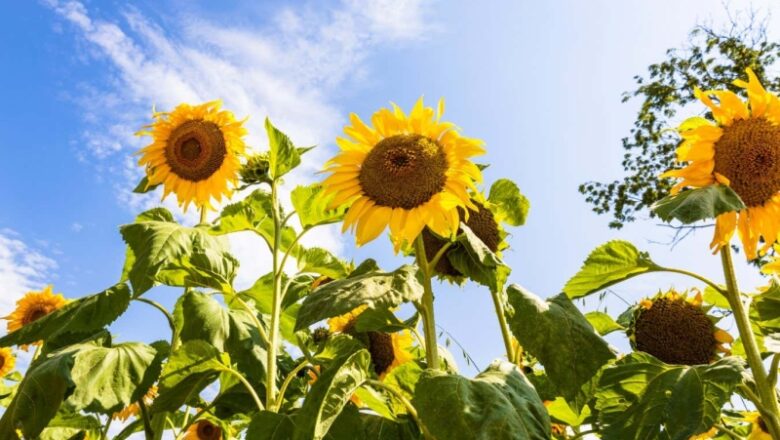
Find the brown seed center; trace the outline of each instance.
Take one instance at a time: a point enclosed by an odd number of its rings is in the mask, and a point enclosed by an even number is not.
[[[395,358],[391,334],[380,332],[368,332],[368,336],[369,342],[368,346],[375,372],[379,375],[387,371],[392,364]]]
[[[221,431],[218,427],[207,421],[201,421],[198,426],[197,433],[199,439],[208,440],[218,440],[221,436]]]
[[[715,144],[715,164],[714,171],[721,174],[729,179],[731,188],[736,192],[748,207],[761,206],[780,190],[780,128],[762,117],[734,121],[730,126],[724,127],[722,136]]]
[[[668,298],[661,298],[654,301],[651,307],[640,312],[635,323],[635,337],[636,349],[651,354],[662,361],[670,364],[693,365],[708,364],[716,353],[717,341],[714,336],[715,329],[713,323],[701,309],[682,299],[673,300]]]
[[[224,137],[218,125],[210,121],[196,120],[191,120],[183,123],[173,129],[167,141],[165,151],[166,162],[174,173],[183,179],[195,182],[206,179],[219,170],[227,154]]]
[[[50,307],[43,305],[39,305],[29,311],[26,315],[24,319],[24,324],[28,324],[37,320],[51,312]]]
[[[437,141],[415,134],[403,134],[386,138],[377,143],[368,154],[360,170],[359,180],[364,193],[378,205],[396,208],[412,209],[428,201],[436,194],[442,191],[446,182],[447,158],[441,146]]]

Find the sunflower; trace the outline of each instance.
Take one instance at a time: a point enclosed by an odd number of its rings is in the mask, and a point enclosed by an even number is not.
[[[127,420],[131,417],[138,415],[140,411],[140,407],[138,403],[134,402],[121,410],[113,414],[112,417],[114,420],[118,420],[123,422]],[[158,394],[158,389],[156,386],[152,386],[142,398],[145,406],[150,406]]]
[[[149,187],[162,184],[164,188],[163,199],[172,192],[176,194],[178,202],[186,210],[191,202],[200,208],[211,208],[211,198],[221,201],[223,195],[229,197],[232,193],[231,185],[237,184],[240,165],[239,157],[244,154],[246,148],[242,137],[247,133],[242,121],[237,121],[231,112],[221,110],[221,101],[213,101],[198,105],[180,104],[171,112],[153,112],[154,121],[136,134],[152,136],[152,142],[137,153],[141,156],[138,164],[145,167]]]
[[[12,332],[21,328],[66,305],[68,301],[60,294],[53,294],[51,284],[40,291],[33,291],[29,292],[16,302],[16,309],[9,315],[3,319],[8,320],[7,327],[8,332]],[[21,347],[24,350],[28,349],[26,345]]]
[[[459,221],[465,223],[484,244],[493,252],[500,256],[500,251],[504,249],[509,245],[504,241],[506,234],[492,209],[492,205],[479,194],[471,199],[475,209],[468,208],[468,216],[463,208],[458,208]],[[433,259],[448,241],[435,235],[429,228],[424,228],[422,235],[425,247],[425,252],[428,262]],[[451,248],[446,251],[444,256],[437,262],[435,270],[438,275],[457,279],[464,277],[451,263],[447,257],[455,248]]]
[[[218,426],[205,419],[203,419],[191,425],[187,430],[183,440],[222,440],[222,429]]]
[[[372,331],[357,335],[364,338],[370,354],[375,373],[382,379],[395,368],[415,358],[410,351],[413,344],[411,333],[407,330],[397,332],[391,333]],[[329,319],[328,322],[331,333],[347,333],[355,335],[354,327],[357,317],[367,309],[367,305],[362,305],[343,315]]]
[[[729,353],[724,344],[733,342],[733,338],[726,332],[716,327],[711,317],[706,314],[707,310],[702,307],[702,297],[700,291],[690,299],[687,294],[669,290],[669,291],[641,301],[634,312],[632,322],[628,332],[632,345],[636,350],[648,353],[668,364],[692,365],[707,364],[717,358],[719,353]]]
[[[713,427],[709,431],[689,437],[689,439],[687,440],[709,440],[714,439],[718,432],[718,429]]]
[[[758,412],[750,412],[745,415],[745,420],[751,423],[752,426],[748,440],[772,440],[772,437],[765,422],[762,418]]]
[[[11,349],[7,347],[2,347],[0,350],[0,380],[6,376],[14,370],[16,359]]]
[[[688,163],[684,168],[668,171],[661,176],[683,179],[671,189],[674,194],[684,187],[704,187],[717,184],[729,185],[747,206],[743,210],[723,213],[717,217],[714,236],[711,246],[716,252],[723,246],[727,245],[736,229],[745,249],[746,255],[750,260],[758,256],[758,242],[763,239],[764,245],[761,251],[766,251],[780,236],[780,99],[775,95],[766,91],[752,71],[747,69],[748,81],[736,80],[735,85],[747,89],[749,106],[730,91],[695,91],[695,96],[710,108],[714,121],[699,117],[689,118],[680,125],[679,131],[683,140],[677,150],[677,161]]]
[[[481,181],[481,171],[468,158],[484,153],[481,141],[463,137],[452,123],[440,121],[445,105],[440,101],[437,111],[425,106],[421,97],[408,116],[394,103],[392,110],[385,108],[379,110],[371,117],[372,126],[367,125],[355,114],[350,115],[351,125],[345,127],[346,138],[336,138],[341,152],[326,164],[326,171],[332,174],[323,181],[325,194],[333,194],[332,206],[350,203],[350,207],[344,218],[343,231],[352,228],[356,233],[357,244],[362,245],[376,238],[389,226],[396,252],[403,246],[412,243],[426,226],[442,237],[449,237],[457,231],[459,218],[456,207],[475,208],[470,200],[468,189],[475,189],[475,182]]]

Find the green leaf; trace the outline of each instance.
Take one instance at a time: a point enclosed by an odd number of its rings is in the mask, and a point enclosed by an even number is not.
[[[252,231],[262,237],[270,246],[274,240],[274,233],[275,227],[273,219],[273,206],[270,192],[258,189],[241,201],[225,206],[215,224],[209,232],[214,235],[221,235],[243,231]],[[280,251],[284,252],[290,247],[298,234],[290,227],[284,227],[281,232]],[[283,218],[286,214],[279,207],[279,217]]]
[[[563,397],[578,410],[584,403],[582,393],[586,394],[600,368],[615,357],[608,345],[594,330],[588,321],[564,294],[560,294],[546,301],[516,285],[510,285],[507,290],[509,303],[514,310],[508,310],[506,314],[511,331],[526,351],[538,359],[545,368],[546,373]]]
[[[357,316],[355,320],[354,327],[355,331],[361,333],[375,331],[389,333],[406,329],[407,325],[402,321],[391,311],[387,309],[368,309]]]
[[[288,136],[279,130],[266,117],[265,122],[265,127],[267,132],[269,143],[269,173],[273,179],[278,179],[299,165],[301,161],[300,156],[311,148],[296,148],[292,143]]]
[[[299,272],[313,272],[334,279],[341,279],[346,277],[353,268],[351,264],[343,261],[325,249],[317,247],[311,248],[299,251],[296,256],[298,268]]]
[[[308,186],[297,186],[291,193],[291,201],[297,214],[302,227],[305,229],[319,225],[329,224],[338,222],[342,220],[349,206],[345,204],[334,209],[330,209],[331,202],[335,196],[335,192],[325,195],[321,184],[316,183]]]
[[[584,315],[585,317],[598,334],[602,336],[606,335],[615,331],[621,331],[626,329],[623,326],[619,324],[609,315],[603,312],[593,311],[594,312],[589,312]]]
[[[324,438],[332,425],[354,393],[370,376],[369,369],[371,360],[369,352],[364,349],[354,353],[339,363],[324,370],[312,387],[299,411],[293,436],[293,440],[319,440]]]
[[[422,297],[423,288],[417,277],[417,266],[405,265],[392,272],[383,272],[376,270],[345,279],[333,281],[316,289],[306,297],[298,313],[295,329],[300,330],[324,319],[344,314],[365,303],[369,309],[383,309],[394,308],[404,302],[415,301]]]
[[[284,414],[279,414],[268,411],[263,411],[254,416],[247,429],[246,438],[256,440],[288,440],[292,438],[295,425],[291,416]]]
[[[592,251],[577,274],[568,281],[563,290],[569,298],[576,298],[583,297],[643,273],[661,269],[650,258],[647,253],[638,251],[634,245],[628,242],[620,240],[614,240],[608,242]]]
[[[345,358],[362,349],[364,346],[354,338],[347,334],[332,334],[325,342],[322,347],[314,356],[314,358],[318,363],[327,364],[335,360]]]
[[[239,292],[238,295],[243,298],[250,298],[259,312],[268,315],[272,313],[273,289],[273,277],[270,272],[257,280],[249,289]],[[295,329],[294,329],[300,304],[292,304],[282,309],[280,324],[281,335],[288,341],[296,344]],[[283,285],[287,282],[287,278],[283,274],[282,281]],[[291,283],[291,287],[295,286],[295,283]]]
[[[135,193],[141,194],[150,192],[154,190],[162,184],[150,185],[147,176],[144,176],[133,190],[134,194]]]
[[[702,220],[716,218],[719,214],[745,209],[746,207],[740,198],[730,187],[718,184],[684,191],[677,194],[668,196],[655,203],[651,208],[662,220],[669,222],[675,219],[685,224],[690,224]]]
[[[111,323],[127,309],[131,296],[129,287],[123,283],[114,286],[102,292],[72,301],[61,308],[23,327],[0,338],[0,346],[5,347],[15,345],[31,344],[37,341],[53,339],[66,334],[79,334],[90,333],[101,329]]]
[[[184,227],[174,223],[156,220],[130,224],[121,227],[121,233],[132,253],[132,265],[127,274],[136,296],[140,295],[150,289],[157,283],[181,287],[210,287],[223,292],[232,292],[232,285],[239,262],[228,252],[227,240],[209,234],[207,229],[199,227],[194,228]]]
[[[175,411],[183,405],[195,401],[202,390],[211,383],[216,380],[220,373],[226,370],[230,364],[229,356],[205,341],[199,340],[192,340],[184,343],[176,350],[172,354],[164,366],[158,387],[158,395],[150,410],[155,413],[167,411]]]
[[[693,435],[705,432],[720,419],[721,409],[730,399],[735,387],[741,382],[743,369],[741,360],[731,357],[722,359],[712,364],[691,367],[665,364],[646,353],[631,353],[603,371],[595,395],[598,414],[604,439],[641,439],[686,440]]]
[[[583,424],[591,414],[590,408],[587,406],[584,407],[582,412],[578,413],[573,410],[563,398],[557,397],[556,399],[548,403],[546,407],[552,419],[562,422],[570,426],[577,427]]]
[[[772,281],[768,289],[753,298],[750,309],[750,313],[751,321],[761,329],[762,333],[766,335],[774,333],[780,333],[780,286],[776,281]]]
[[[531,385],[516,366],[506,362],[496,361],[474,379],[428,370],[422,377],[417,385],[413,403],[422,422],[435,438],[457,440],[551,439],[549,416],[541,400]]]
[[[76,439],[79,434],[85,435],[84,439],[99,439],[102,432],[102,423],[97,417],[68,412],[60,411],[55,418],[50,421],[48,425],[41,433],[39,440],[71,440]]]
[[[520,226],[525,224],[530,206],[529,200],[520,192],[519,188],[515,183],[508,179],[499,179],[492,184],[489,194],[488,200],[496,209],[496,219],[507,223],[513,226]]]
[[[706,286],[703,293],[703,299],[704,303],[709,304],[722,309],[727,310],[731,310],[731,307],[726,297],[720,292],[719,292],[710,286]],[[724,288],[725,291],[725,285]]]
[[[446,256],[454,268],[474,281],[487,287],[494,291],[501,291],[511,271],[510,267],[502,262],[500,258],[487,247],[465,223],[461,223],[460,227],[462,232],[458,237],[456,242],[458,246],[449,250]]]
[[[414,423],[409,420],[397,422],[386,418],[369,414],[361,414],[363,425],[363,438],[374,440],[419,440],[421,437],[419,431]]]

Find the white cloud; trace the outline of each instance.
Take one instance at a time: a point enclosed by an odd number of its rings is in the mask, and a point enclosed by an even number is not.
[[[327,7],[320,4],[280,9],[275,17],[258,27],[234,27],[206,18],[183,14],[173,17],[177,27],[164,27],[145,16],[138,9],[126,8],[118,18],[99,18],[79,1],[47,0],[47,5],[74,28],[80,44],[87,51],[76,55],[88,63],[94,60],[107,61],[110,66],[94,84],[79,84],[69,93],[82,110],[87,127],[75,151],[79,158],[94,165],[102,175],[112,175],[120,204],[136,211],[159,204],[159,194],[140,196],[131,192],[142,172],[131,155],[146,141],[133,136],[134,132],[149,120],[152,106],[167,110],[182,102],[200,102],[219,98],[239,117],[250,116],[248,144],[258,151],[267,148],[263,120],[267,115],[299,145],[331,145],[346,117],[333,103],[337,88],[348,83],[351,91],[367,74],[365,60],[377,46],[408,43],[425,37],[432,28],[426,25],[426,11],[421,0],[345,0]],[[268,266],[269,260],[258,240],[239,235],[231,238],[232,250],[242,263],[238,284],[249,283]],[[324,147],[310,152],[299,171],[286,179],[288,190],[296,184],[312,180],[329,153]],[[327,228],[304,241],[340,250],[341,242],[333,228]],[[162,204],[177,212],[174,198],[170,197]],[[195,213],[190,213],[184,221],[195,222]]]
[[[0,297],[0,316],[5,316],[13,310],[16,301],[29,291],[34,290],[39,290],[51,282],[49,277],[57,266],[56,262],[21,240],[16,232],[8,229],[0,229],[0,285],[4,291]]]

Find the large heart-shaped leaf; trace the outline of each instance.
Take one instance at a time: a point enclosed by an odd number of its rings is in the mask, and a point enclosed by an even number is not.
[[[516,366],[506,362],[496,361],[474,379],[432,371],[427,371],[418,382],[413,402],[423,424],[435,438],[453,440],[491,440],[512,439],[545,440],[551,438],[549,417],[541,400],[532,386]]]
[[[81,334],[90,333],[101,329],[112,322],[126,310],[131,298],[130,288],[122,282],[102,292],[75,300],[59,309],[36,320],[11,333],[0,338],[0,346],[5,346],[29,344],[38,341],[52,339],[68,334]]]
[[[636,352],[628,355],[603,371],[595,395],[597,409],[604,439],[669,440],[686,440],[694,435],[708,431],[721,418],[721,409],[730,399],[735,388],[742,380],[742,361],[732,357],[722,359],[710,365],[693,366],[667,365],[648,354]]]
[[[373,270],[354,277],[333,281],[316,289],[306,297],[298,313],[295,329],[300,330],[324,319],[344,314],[363,304],[373,309],[384,309],[396,307],[404,302],[417,301],[422,297],[423,288],[417,277],[417,266],[405,265],[390,273]]]
[[[510,285],[507,290],[509,304],[513,310],[507,310],[507,319],[512,332],[524,349],[539,360],[544,366],[548,377],[558,389],[559,393],[578,409],[584,404],[583,390],[587,396],[587,390],[598,371],[607,363],[615,357],[608,345],[594,330],[588,321],[565,294],[560,294],[546,301],[516,285]]]
[[[626,280],[640,274],[662,269],[652,261],[647,253],[638,251],[634,245],[628,242],[620,240],[614,240],[608,242],[592,251],[577,274],[568,281],[562,290],[571,298],[579,298],[600,291],[612,285]]]
[[[676,219],[684,224],[688,224],[707,219],[715,219],[718,215],[728,212],[737,211],[747,208],[733,189],[725,185],[718,184],[699,188],[686,190],[674,195],[668,196],[654,204],[651,208],[662,220],[669,222]]]

